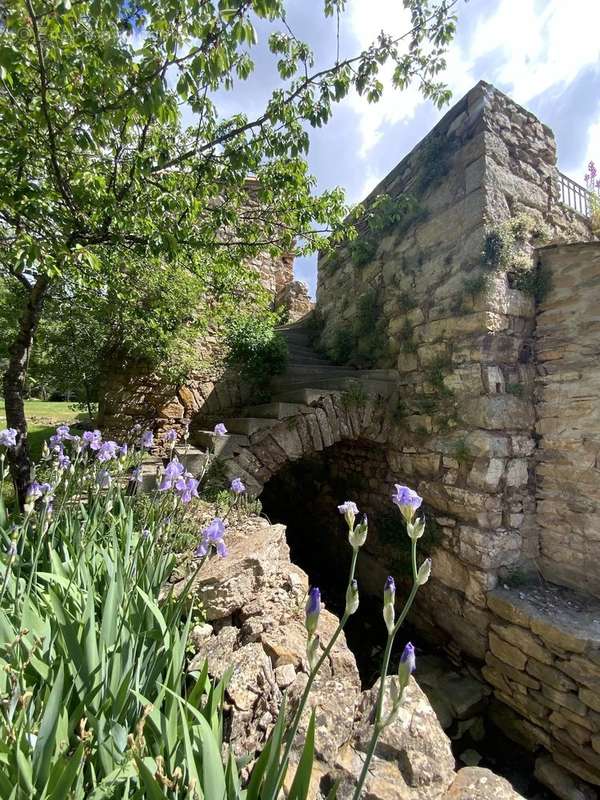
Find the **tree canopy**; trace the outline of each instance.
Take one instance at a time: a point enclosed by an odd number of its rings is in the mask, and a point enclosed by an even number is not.
[[[369,48],[343,60],[334,52],[329,64],[317,70],[310,44],[300,41],[290,29],[283,0],[14,0],[0,12],[0,124],[6,133],[0,144],[0,276],[21,286],[15,336],[3,385],[8,422],[20,432],[14,458],[26,472],[26,426],[22,405],[26,369],[33,340],[47,298],[66,303],[79,294],[108,298],[139,320],[138,265],[160,265],[153,281],[163,291],[174,279],[239,274],[248,258],[261,251],[281,252],[325,247],[327,236],[341,237],[346,210],[341,189],[318,193],[305,162],[312,128],[328,123],[334,105],[353,90],[376,103],[383,89],[379,73],[385,63],[393,63],[393,84],[401,90],[415,80],[424,96],[442,105],[449,93],[437,77],[444,66],[444,52],[454,33],[454,0],[403,0],[411,16],[411,28],[398,40],[382,32]],[[214,94],[250,77],[258,19],[272,28],[267,44],[280,76],[264,109],[253,118],[241,113],[221,115]],[[321,13],[331,18],[344,13],[346,0],[325,0]],[[254,203],[249,201],[248,176],[256,176]],[[143,281],[154,272],[145,266]],[[162,307],[172,311],[168,296]]]

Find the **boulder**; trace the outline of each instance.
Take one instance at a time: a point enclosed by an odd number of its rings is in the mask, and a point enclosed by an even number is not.
[[[496,800],[522,800],[522,796],[515,791],[507,780],[484,768],[476,767],[465,767],[459,771],[447,792],[442,796],[442,800],[488,800],[492,798]]]

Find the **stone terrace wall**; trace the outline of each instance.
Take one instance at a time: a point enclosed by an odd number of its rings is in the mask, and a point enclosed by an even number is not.
[[[537,520],[539,527],[539,566],[545,577],[556,584],[575,586],[600,598],[600,242],[543,247],[539,252],[540,261],[552,276],[551,290],[539,309],[536,336],[536,353],[538,366],[536,431],[539,437],[536,471],[537,495]]]
[[[496,722],[512,737],[532,751],[542,747],[549,751],[556,763],[585,781],[600,787],[600,603],[560,587],[542,587],[523,591],[496,589],[487,596],[492,622],[489,631],[489,647],[482,672],[485,678],[494,688],[494,694],[502,705],[495,708]],[[595,791],[589,789],[584,793],[569,793],[568,798],[597,798]],[[563,798],[557,787],[550,786]]]
[[[381,240],[371,261],[358,267],[347,249],[320,261],[316,308],[324,320],[323,345],[331,347],[341,326],[348,326],[361,314],[361,300],[369,291],[380,298],[377,325],[385,345],[376,365],[397,367],[400,396],[394,427],[386,445],[391,470],[415,486],[438,515],[441,541],[435,552],[433,582],[419,610],[420,619],[446,632],[454,647],[482,660],[486,653],[489,620],[485,596],[501,576],[534,561],[538,548],[535,520],[534,470],[533,341],[535,306],[532,296],[515,288],[510,272],[490,272],[485,291],[475,292],[468,283],[481,274],[481,256],[488,228],[522,211],[562,235],[577,224],[554,203],[555,145],[551,132],[521,107],[486,83],[479,83],[376,188],[366,202],[367,206],[381,192],[394,196],[413,192],[426,212],[411,225],[390,230]]]

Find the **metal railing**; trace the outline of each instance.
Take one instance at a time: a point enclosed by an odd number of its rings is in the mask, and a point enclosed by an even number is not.
[[[559,198],[560,202],[584,216],[591,217],[592,209],[592,205],[591,192],[565,175],[558,171],[558,178]]]

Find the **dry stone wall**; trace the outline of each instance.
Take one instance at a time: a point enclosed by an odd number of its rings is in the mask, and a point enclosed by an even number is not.
[[[557,764],[587,782],[600,786],[600,603],[564,588],[543,586],[525,592],[499,588],[489,593],[487,600],[492,619],[489,631],[489,648],[482,674],[493,687],[495,695],[505,708],[497,714],[499,724],[515,739],[533,751],[541,747],[549,751]],[[516,713],[507,717],[506,706]],[[596,798],[594,791],[584,796]]]
[[[551,276],[551,290],[539,309],[536,333],[536,356],[538,368],[536,432],[539,438],[536,461],[537,521],[539,528],[539,566],[545,577],[555,583],[572,586],[600,597],[600,243],[587,243],[552,246],[539,250],[539,259]]]

